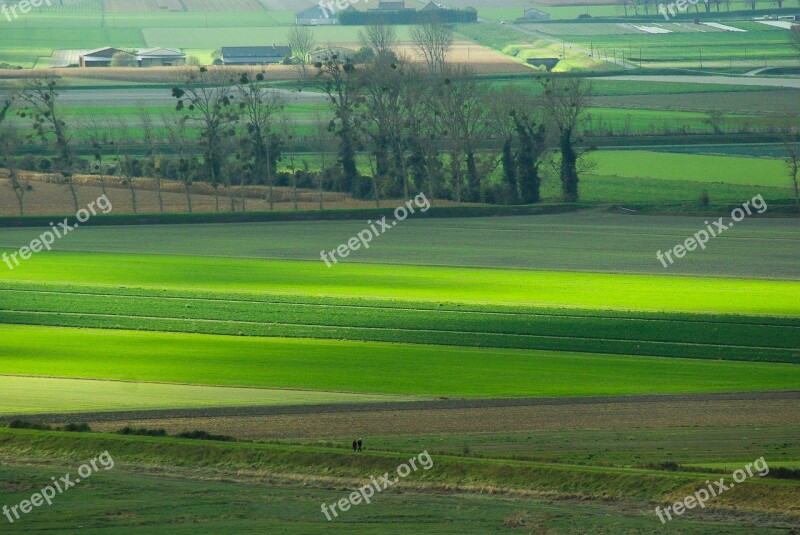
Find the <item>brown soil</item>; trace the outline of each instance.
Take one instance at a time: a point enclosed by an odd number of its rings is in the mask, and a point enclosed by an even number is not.
[[[127,425],[135,427],[164,428],[170,433],[199,429],[214,433],[231,435],[241,439],[316,438],[351,436],[354,432],[370,436],[578,429],[606,429],[630,427],[659,428],[695,426],[731,426],[750,421],[765,425],[796,424],[800,419],[800,391],[784,392],[571,398],[549,398],[457,400],[277,407],[255,407],[150,411],[31,417],[25,418],[48,423],[88,421],[94,430],[113,431]]]
[[[20,177],[33,188],[26,192],[24,197],[25,215],[33,216],[38,215],[69,214],[75,212],[68,186],[56,175],[23,172]],[[113,214],[133,214],[130,190],[117,178],[108,176],[105,180],[107,195],[113,207]],[[134,180],[137,202],[137,213],[159,213],[159,207],[155,180],[142,178]],[[165,213],[181,213],[188,212],[187,202],[182,183],[174,181],[162,181],[162,193]],[[78,195],[79,207],[84,207],[102,195],[99,177],[91,175],[79,175],[74,178]],[[191,186],[192,207],[194,212],[216,212],[216,202],[213,188],[207,183],[196,183]],[[375,208],[375,201],[353,199],[345,194],[333,192],[323,192],[325,209],[365,208]],[[271,208],[268,201],[269,189],[265,186],[245,186],[245,207],[247,211],[267,211]],[[16,198],[12,193],[6,171],[0,169],[0,190],[8,194],[0,194],[0,216],[16,216],[20,214]],[[303,210],[319,210],[319,192],[302,188],[298,193],[298,209]],[[274,188],[275,210],[289,211],[294,209],[292,188]],[[220,187],[219,192],[219,212],[230,212],[231,204],[227,189]],[[240,186],[232,186],[235,210],[242,211]],[[385,204],[393,206],[400,201],[386,200]],[[437,205],[454,204],[437,200]]]

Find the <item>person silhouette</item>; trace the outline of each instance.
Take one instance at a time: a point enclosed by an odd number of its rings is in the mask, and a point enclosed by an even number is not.
[[[358,444],[357,440],[354,439],[352,443],[352,448],[355,453],[357,450]]]
[[[362,445],[363,443],[361,438],[358,438],[357,443],[357,448],[360,453],[362,450]]]

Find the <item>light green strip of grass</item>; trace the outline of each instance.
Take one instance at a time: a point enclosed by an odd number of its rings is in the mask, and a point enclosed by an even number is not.
[[[261,387],[434,396],[475,397],[570,396],[656,393],[791,390],[800,385],[800,367],[795,365],[617,356],[562,352],[491,349],[322,340],[243,337],[127,331],[0,325],[0,338],[3,342],[2,368],[5,373],[69,377]]]
[[[757,185],[771,187],[787,187],[789,183],[785,162],[777,159],[666,153],[646,151],[599,151],[590,156],[598,165],[592,172],[597,175],[715,183],[723,183],[743,185]]]
[[[342,262],[328,269],[323,261],[309,262],[219,258],[118,255],[42,252],[13,270],[0,269],[0,281],[38,282],[56,284],[75,284],[172,289],[196,289],[304,296],[328,296],[399,299],[403,300],[537,305],[555,307],[683,312],[708,312],[746,314],[800,315],[800,281],[786,281],[641,275],[455,268],[418,266],[363,265]],[[350,255],[353,260],[369,255],[369,251],[360,250]]]
[[[36,377],[0,376],[0,415],[20,415],[24,414],[157,409],[172,408],[199,408],[203,407],[297,405],[324,403],[345,403],[408,400],[407,397],[326,392],[245,388],[230,388],[188,385],[164,384]]]

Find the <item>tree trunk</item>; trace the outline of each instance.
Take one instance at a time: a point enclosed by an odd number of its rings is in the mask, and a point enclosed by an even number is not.
[[[186,196],[188,211],[190,213],[192,213],[192,204],[191,199],[190,186],[188,182],[184,181],[185,194]]]
[[[571,131],[561,135],[560,145],[561,147],[561,176],[563,197],[565,202],[578,202],[578,184],[577,161],[577,155],[573,147]]]
[[[71,178],[72,177],[68,178],[64,177],[66,178],[69,189],[73,202],[74,212],[75,210],[76,214],[79,209],[79,205],[76,190]]]
[[[134,213],[137,213],[137,203],[135,187],[132,179],[129,179],[128,182],[129,188],[131,195],[132,209]]]
[[[157,188],[157,192],[159,205],[159,209],[160,213],[164,213],[163,203],[162,188],[161,179],[158,173],[154,167],[154,171]]]

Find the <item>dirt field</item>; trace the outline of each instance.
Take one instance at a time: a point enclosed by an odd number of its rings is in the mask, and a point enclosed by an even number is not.
[[[74,210],[68,186],[36,180],[29,182],[33,189],[25,194],[25,215],[71,214]],[[153,179],[137,179],[136,183],[137,213],[158,213],[160,209]],[[177,213],[188,212],[186,197],[181,182],[164,181],[162,191],[165,212]],[[113,206],[113,214],[133,213],[130,190],[118,184],[118,179],[109,178],[107,182],[106,193]],[[193,212],[214,212],[216,208],[215,196],[209,184],[198,183],[191,186]],[[249,211],[265,211],[270,209],[268,198],[268,188],[263,186],[247,186],[245,190],[245,208]],[[103,195],[95,177],[79,177],[75,179],[80,206],[85,205]],[[341,193],[323,192],[325,208],[341,208],[374,207],[374,202],[354,200]],[[19,214],[16,198],[12,193],[8,179],[0,178],[0,191],[4,192],[0,197],[0,216],[15,216]],[[293,195],[291,188],[274,188],[275,210],[294,210]],[[318,210],[318,192],[311,190],[298,190],[299,209],[304,210]],[[230,211],[230,202],[227,190],[219,188],[219,208],[221,212]],[[241,210],[240,189],[233,186],[236,210]],[[4,171],[0,169],[0,177],[6,177]]]
[[[559,398],[504,400],[455,400],[376,404],[236,408],[85,415],[57,418],[46,416],[39,420],[57,423],[89,420],[93,430],[110,431],[129,425],[135,427],[164,428],[170,433],[199,429],[234,436],[241,439],[320,438],[346,437],[354,433],[375,436],[451,433],[502,432],[537,430],[695,427],[702,426],[735,426],[748,421],[765,425],[796,424],[800,419],[799,392],[775,393],[721,394],[582,398]]]

